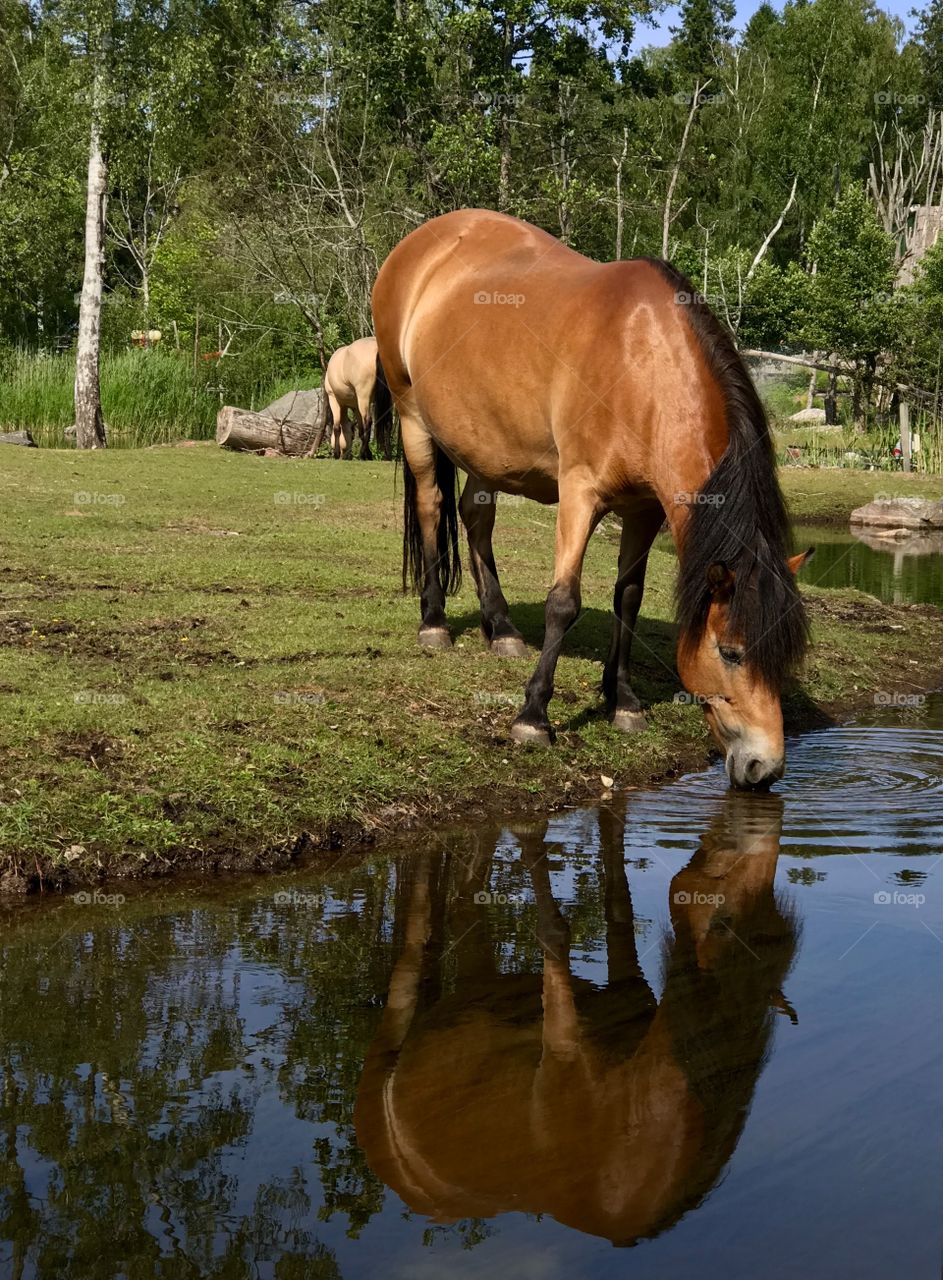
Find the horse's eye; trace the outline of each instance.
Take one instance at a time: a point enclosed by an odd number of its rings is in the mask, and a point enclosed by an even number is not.
[[[725,646],[721,646],[719,650],[722,658],[725,662],[731,665],[738,665],[742,662],[744,654],[741,649],[734,648]]]

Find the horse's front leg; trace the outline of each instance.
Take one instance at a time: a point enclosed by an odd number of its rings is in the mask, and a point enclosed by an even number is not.
[[[664,517],[660,505],[623,516],[618,573],[613,602],[614,621],[611,645],[604,671],[602,685],[614,726],[624,732],[632,732],[644,729],[646,724],[639,700],[631,687],[629,672],[632,644],[643,595],[648,553]]]
[[[547,710],[554,686],[554,675],[564,636],[579,614],[581,602],[580,580],[583,561],[588,540],[605,511],[594,494],[587,489],[574,489],[561,483],[555,547],[555,579],[547,598],[545,613],[545,636],[537,667],[526,688],[524,706],[511,727],[512,736],[516,741],[550,745],[553,736]]]
[[[502,591],[493,554],[492,537],[495,520],[497,492],[475,476],[469,475],[460,498],[460,514],[467,531],[471,566],[481,607],[481,629],[492,653],[504,657],[524,657],[527,651],[523,638],[510,620],[508,603]]]

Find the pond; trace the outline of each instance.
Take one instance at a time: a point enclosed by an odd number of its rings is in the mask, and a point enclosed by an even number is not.
[[[853,532],[827,527],[796,525],[794,536],[796,548],[802,550],[809,546],[815,546],[815,554],[800,571],[800,583],[827,588],[853,588],[893,604],[932,604],[943,607],[943,531],[932,534],[914,534],[902,539],[889,538],[873,530],[857,529]],[[662,533],[655,543],[658,548],[671,554],[676,553],[670,535]]]
[[[383,857],[285,876],[134,891],[119,885],[73,900],[28,904],[0,917],[0,1275],[18,1280],[131,1277],[545,1278],[814,1277],[818,1280],[938,1276],[943,1248],[943,893],[943,698],[792,741],[787,778],[770,795],[727,793],[720,767],[661,788],[603,797],[597,806],[477,830],[436,831]]]
[[[801,572],[799,581],[822,587],[835,588],[852,587],[892,604],[932,604],[943,606],[943,531],[933,534],[914,533],[902,539],[889,538],[874,530],[857,529],[851,533],[812,527],[799,527],[796,532],[796,546],[815,545],[815,554]]]

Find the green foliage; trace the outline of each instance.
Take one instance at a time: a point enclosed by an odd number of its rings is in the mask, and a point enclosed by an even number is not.
[[[794,263],[784,270],[766,258],[758,266],[746,289],[738,336],[744,345],[768,349],[777,349],[787,344],[798,323],[797,314],[806,284],[805,274]]]
[[[282,0],[228,0],[224,8],[102,0],[0,1],[0,343],[54,354],[72,348],[82,276],[85,169],[94,77],[104,84],[98,110],[110,164],[103,342],[108,356],[127,355],[132,330],[155,328],[192,360],[200,415],[220,392],[251,402],[267,380],[309,376],[337,345],[369,330],[371,282],[388,251],[419,221],[460,206],[500,207],[529,219],[598,260],[660,252],[670,188],[669,253],[743,341],[761,345],[821,342],[868,368],[887,351],[923,385],[935,378],[932,346],[918,332],[927,319],[912,296],[887,311],[861,297],[892,293],[885,243],[864,225],[863,195],[850,213],[857,256],[845,262],[827,233],[837,191],[859,190],[875,157],[877,129],[889,158],[919,149],[930,106],[939,102],[940,18],[936,0],[922,14],[916,40],[901,44],[899,26],[869,0],[790,0],[780,13],[765,3],[736,35],[729,0],[685,0],[671,45],[630,54],[638,23],[658,7],[650,0],[470,0],[432,11],[417,0],[332,0],[331,5],[293,6]],[[219,380],[202,358],[221,348],[228,352]]]
[[[901,382],[921,388],[933,395],[937,412],[943,395],[943,241],[939,241],[926,254],[919,266],[913,284],[899,291],[894,300],[892,332],[894,336],[894,372]]]
[[[915,47],[918,54],[922,76],[922,87],[929,104],[936,109],[943,109],[943,0],[930,0],[929,4],[918,14],[918,23],[915,35]]]
[[[680,9],[681,26],[671,29],[676,36],[673,48],[673,58],[680,72],[692,82],[707,79],[715,72],[722,53],[722,46],[733,34],[732,24],[735,13],[734,0],[683,0]]]
[[[795,313],[795,337],[815,349],[833,352],[855,363],[876,359],[886,341],[895,271],[894,244],[879,223],[862,187],[854,184],[836,202],[816,223],[809,238],[808,257],[817,270],[807,274]]]

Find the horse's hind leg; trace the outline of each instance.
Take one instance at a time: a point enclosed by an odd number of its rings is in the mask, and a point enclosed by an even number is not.
[[[405,472],[406,533],[404,546],[415,584],[420,590],[421,616],[418,640],[425,647],[443,649],[452,646],[445,611],[446,585],[451,575],[449,561],[455,522],[454,467],[438,449],[420,417],[401,405],[402,436],[406,466]],[[404,586],[408,561],[404,557]]]
[[[648,553],[664,517],[660,506],[653,506],[639,513],[634,512],[624,516],[620,545],[618,575],[613,598],[614,621],[611,645],[603,675],[603,690],[611,713],[614,726],[624,732],[633,732],[646,728],[640,702],[629,682],[629,667],[635,628],[642,600]]]
[[[334,459],[340,459],[347,448],[347,432],[346,410],[342,406],[332,390],[327,391],[331,423],[331,446]]]
[[[488,487],[476,477],[469,475],[461,496],[459,511],[467,532],[471,565],[480,603],[482,632],[493,654],[506,657],[523,657],[527,652],[523,637],[510,621],[508,603],[501,589],[492,548],[492,537],[495,520],[496,491]]]
[[[516,741],[550,745],[552,734],[547,708],[553,693],[555,669],[565,633],[576,620],[581,606],[580,580],[584,555],[589,538],[605,511],[591,490],[566,484],[561,480],[555,551],[555,579],[547,598],[545,636],[538,665],[527,686],[524,706],[512,725],[511,732]]]
[[[370,443],[372,424],[369,397],[365,398],[358,392],[358,403],[356,414],[358,419],[361,444],[360,455],[360,460],[372,460],[373,456]]]
[[[345,444],[343,450],[343,456],[344,460],[352,460],[354,445],[357,433],[357,425],[356,412],[351,410],[348,406],[343,409],[344,421],[344,438]]]

